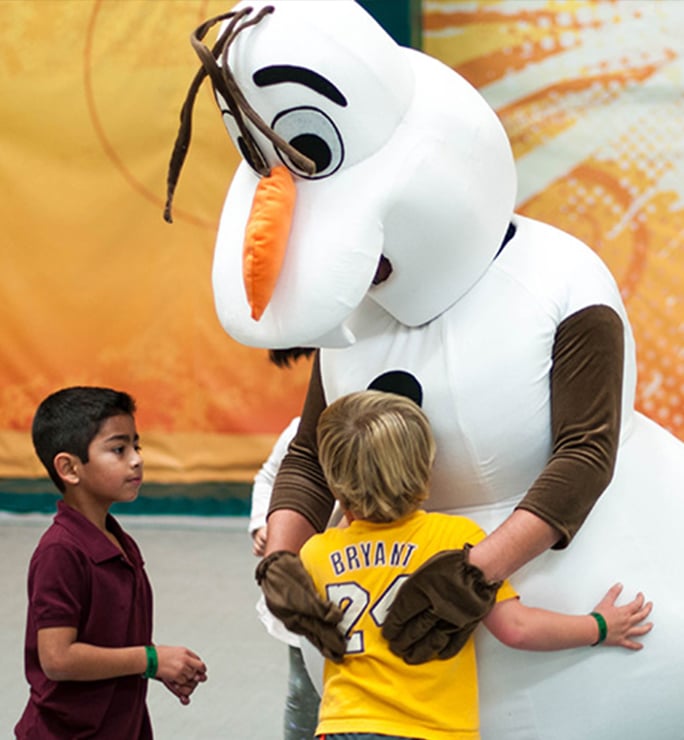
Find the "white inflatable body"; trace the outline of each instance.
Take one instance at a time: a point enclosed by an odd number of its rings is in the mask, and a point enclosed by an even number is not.
[[[684,594],[673,577],[684,560],[684,445],[633,409],[636,368],[632,336],[618,290],[606,267],[586,245],[552,227],[514,215],[515,173],[510,147],[498,120],[476,91],[450,69],[417,52],[400,48],[351,0],[285,1],[258,24],[241,32],[230,49],[229,64],[248,101],[272,127],[293,141],[300,129],[328,143],[318,174],[308,179],[296,171],[297,201],[285,262],[272,299],[260,321],[252,320],[241,276],[243,236],[258,178],[244,162],[235,176],[225,204],[217,240],[213,279],[217,311],[225,330],[239,342],[262,347],[320,346],[325,399],[363,388],[386,370],[405,370],[419,380],[439,445],[430,509],[463,513],[490,531],[503,521],[544,467],[551,452],[550,368],[556,330],[561,321],[589,305],[610,305],[625,322],[625,366],[621,441],[614,478],[568,549],[546,553],[511,578],[526,603],[580,613],[589,611],[612,583],[622,581],[628,598],[641,589],[654,603],[654,629],[638,653],[606,647],[550,653],[517,652],[499,645],[480,627],[478,638],[483,740],[645,740],[681,740],[684,736]],[[254,136],[271,166],[287,160],[256,130]],[[381,254],[391,262],[393,272],[383,285],[371,285]],[[312,679],[320,682],[321,660],[307,650]],[[279,68],[280,82],[264,83],[257,70]],[[510,221],[516,226],[515,236],[495,258]],[[318,78],[334,85],[335,96],[315,82]],[[224,114],[230,133],[236,135],[229,113]]]
[[[616,286],[597,256],[574,238],[539,222],[515,216],[516,234],[480,281],[458,303],[425,326],[412,328],[401,325],[369,299],[363,303],[350,323],[358,342],[346,350],[322,350],[321,365],[326,400],[366,387],[386,370],[403,369],[419,381],[424,394],[422,404],[435,430],[439,448],[428,509],[463,513],[490,532],[504,520],[540,472],[551,452],[548,372],[555,329],[561,320],[588,305],[611,305],[625,321],[626,357],[621,445],[614,479],[567,550],[548,552],[510,578],[526,603],[573,613],[589,612],[611,584],[620,580],[630,598],[640,590],[655,602],[655,627],[639,653],[603,648],[547,653],[519,652],[503,647],[481,627],[478,634],[482,737],[486,740],[517,738],[527,740],[682,738],[683,648],[680,641],[684,600],[671,577],[684,552],[677,530],[684,521],[684,497],[680,488],[684,469],[684,446],[670,434],[632,409],[635,374],[633,342]],[[320,683],[320,657],[312,647],[305,651],[308,665]]]

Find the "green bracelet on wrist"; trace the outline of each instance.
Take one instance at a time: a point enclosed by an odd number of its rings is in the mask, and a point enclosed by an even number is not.
[[[604,617],[600,613],[596,612],[591,612],[590,616],[592,616],[596,621],[598,626],[599,634],[598,638],[596,642],[592,643],[592,646],[598,645],[606,639],[607,633],[607,625]]]
[[[148,679],[153,678],[156,676],[158,668],[158,657],[155,645],[149,645],[145,647],[147,662],[147,666],[145,671],[142,675],[143,678]]]

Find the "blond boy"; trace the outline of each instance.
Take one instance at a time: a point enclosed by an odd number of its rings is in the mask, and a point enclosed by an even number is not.
[[[552,650],[595,645],[599,643],[636,650],[643,646],[633,638],[646,634],[653,625],[643,622],[652,609],[641,594],[624,606],[614,604],[622,587],[613,586],[589,615],[575,616],[524,606],[509,583],[487,584],[481,573],[467,562],[467,550],[486,535],[475,523],[463,517],[424,512],[419,508],[428,495],[435,445],[427,418],[412,400],[379,391],[362,391],[338,399],[322,413],[317,431],[320,461],[330,489],[348,515],[349,528],[332,529],[310,538],[299,554],[323,601],[344,611],[338,628],[346,638],[343,659],[332,653],[324,668],[324,686],[317,735],[328,740],[355,738],[421,738],[425,740],[478,739],[478,705],[475,648],[472,636],[464,646],[447,644],[433,645],[434,661],[412,666],[391,652],[382,633],[383,620],[402,582],[415,570],[446,551],[464,550],[466,561],[463,565],[493,605],[483,624],[500,640],[513,648],[532,650]]]

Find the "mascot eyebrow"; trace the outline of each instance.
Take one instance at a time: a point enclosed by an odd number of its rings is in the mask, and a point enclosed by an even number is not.
[[[288,82],[298,83],[305,86],[322,95],[342,107],[346,107],[348,103],[341,91],[330,81],[316,72],[308,68],[290,65],[273,65],[257,70],[253,75],[253,81],[257,86],[262,87]]]
[[[196,28],[190,37],[190,41],[202,64],[191,83],[180,113],[180,126],[170,160],[167,179],[167,195],[163,219],[172,224],[172,203],[175,190],[189,146],[192,132],[192,111],[200,86],[206,77],[210,78],[216,92],[222,96],[237,124],[251,162],[259,175],[264,178],[270,176],[270,169],[245,121],[245,117],[299,168],[308,174],[315,174],[316,164],[275,132],[248,103],[238,85],[228,65],[228,53],[230,45],[241,31],[260,22],[266,15],[275,11],[274,6],[265,6],[252,18],[245,18],[252,13],[253,8],[245,8],[238,12],[229,12],[209,19]],[[225,20],[230,21],[210,50],[202,41],[211,27]]]

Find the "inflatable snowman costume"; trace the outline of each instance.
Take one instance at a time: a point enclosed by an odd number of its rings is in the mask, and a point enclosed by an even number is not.
[[[684,640],[684,597],[672,575],[684,560],[684,444],[634,410],[635,358],[633,339],[616,284],[606,267],[586,245],[553,227],[514,214],[515,170],[509,143],[494,112],[465,80],[435,59],[399,46],[352,0],[317,2],[287,0],[233,37],[220,62],[228,67],[244,99],[281,139],[270,137],[230,105],[212,77],[227,128],[247,159],[237,170],[224,206],[216,246],[213,281],[217,313],[227,333],[244,344],[263,348],[321,347],[311,385],[324,403],[387,378],[408,378],[421,389],[423,407],[434,428],[438,449],[429,510],[462,513],[492,532],[520,504],[559,529],[561,549],[546,551],[510,578],[526,603],[574,613],[588,612],[613,582],[622,581],[627,599],[642,590],[654,603],[654,629],[638,653],[597,648],[548,653],[517,652],[498,644],[483,628],[477,631],[482,737],[486,740],[644,740],[680,740],[684,735]],[[260,178],[253,167],[255,146],[269,168],[284,165],[293,173],[295,194],[291,225],[280,269],[264,307],[255,314],[243,276],[243,244]],[[300,508],[319,529],[330,509],[306,501]],[[316,163],[307,173],[279,144],[284,139]],[[310,495],[305,488],[285,493],[281,506]],[[309,655],[312,678],[320,680],[321,662]],[[585,416],[573,417],[577,397],[583,401]],[[236,11],[265,4],[239,3]]]

